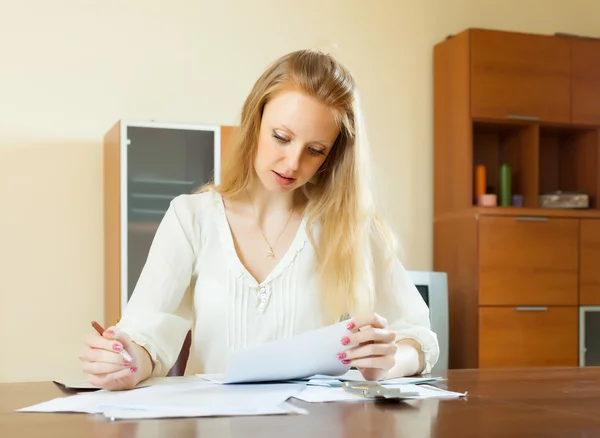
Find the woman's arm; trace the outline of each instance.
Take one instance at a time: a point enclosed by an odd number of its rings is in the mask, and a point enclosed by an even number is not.
[[[140,358],[139,371],[144,379],[150,376],[165,376],[178,357],[186,335],[191,327],[193,316],[193,307],[190,288],[194,263],[196,256],[192,241],[199,241],[193,234],[193,198],[187,194],[176,198],[172,201],[155,234],[148,256],[130,300],[117,327],[128,335],[135,344]]]
[[[137,356],[139,359],[138,371],[139,375],[139,380],[144,381],[152,375],[154,368],[152,359],[150,355],[146,349],[138,344],[134,343],[134,347],[137,352]]]
[[[402,377],[425,373],[429,373],[439,358],[439,346],[437,335],[431,330],[429,309],[398,258],[395,254],[391,259],[385,257],[381,251],[374,254],[375,288],[375,312],[385,318],[388,324],[387,329],[395,333],[395,341],[397,348],[395,355],[395,364],[388,372],[386,378]]]
[[[396,342],[397,348],[395,356],[395,364],[393,368],[389,370],[385,378],[388,379],[400,377],[417,375],[422,373],[425,367],[425,363],[424,354],[419,343],[410,338],[406,338]]]

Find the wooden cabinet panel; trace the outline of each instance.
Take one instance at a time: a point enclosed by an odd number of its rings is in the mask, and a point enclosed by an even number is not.
[[[578,307],[519,308],[511,307],[484,307],[479,309],[479,364],[481,368],[492,367],[578,366]]]
[[[581,123],[600,124],[600,41],[594,40],[583,40],[576,39],[571,42],[572,76],[572,121],[575,123]]]
[[[580,305],[600,305],[600,219],[581,219],[580,244]]]
[[[579,220],[566,218],[514,217],[484,216],[479,218],[479,305],[578,305],[578,273]]]
[[[491,30],[475,29],[471,31],[471,113],[472,117],[491,118],[523,117],[555,122],[569,122],[571,118],[570,46],[569,40],[550,36],[507,32]]]

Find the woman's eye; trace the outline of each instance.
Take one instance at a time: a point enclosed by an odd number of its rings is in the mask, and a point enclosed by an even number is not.
[[[309,153],[314,156],[323,155],[324,155],[324,152],[318,149],[312,148],[313,147],[309,148]]]
[[[272,136],[279,142],[283,143],[287,143],[289,141],[286,138],[282,137],[276,133],[272,133],[274,134]]]

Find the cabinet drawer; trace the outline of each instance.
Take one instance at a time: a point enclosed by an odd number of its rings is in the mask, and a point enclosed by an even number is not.
[[[600,305],[600,220],[596,219],[581,219],[580,263],[580,305]]]
[[[479,367],[533,367],[556,366],[578,366],[578,307],[484,307],[479,309]]]
[[[521,117],[538,119],[543,121],[570,122],[571,116],[570,48],[568,40],[550,36],[477,29],[471,32],[471,113],[473,117],[503,119],[509,117]]]
[[[578,305],[578,255],[579,219],[510,217],[482,216],[479,221],[479,305]]]

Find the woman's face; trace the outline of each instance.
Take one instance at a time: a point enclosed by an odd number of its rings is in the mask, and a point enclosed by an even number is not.
[[[258,142],[258,149],[255,161],[255,170],[264,187],[270,191],[291,191],[300,187],[308,182],[323,163],[331,150],[340,130],[335,121],[333,110],[315,99],[295,90],[284,90],[275,95],[264,107]]]

